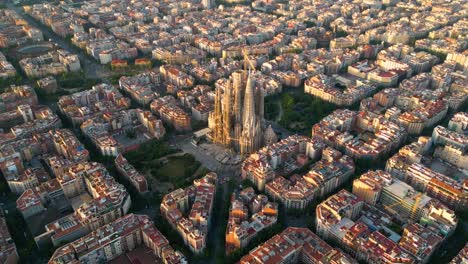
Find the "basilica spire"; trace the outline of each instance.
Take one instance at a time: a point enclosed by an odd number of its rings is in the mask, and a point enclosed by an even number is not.
[[[241,71],[237,71],[232,74],[232,78],[234,93],[234,108],[235,120],[236,124],[240,124],[242,121],[242,92],[243,74]]]
[[[250,72],[249,71],[245,92],[244,99],[243,114],[244,112],[243,118],[243,122],[244,130],[248,128],[252,130],[256,120],[255,117],[255,106],[254,87],[253,80],[252,80]]]
[[[222,113],[221,90],[221,87],[216,89],[215,101],[213,117],[214,123],[217,124],[214,128],[213,134],[213,138],[215,142],[221,142],[223,137],[223,133],[222,128],[223,130]]]
[[[227,82],[224,93],[222,109],[223,111],[223,132],[224,146],[229,147],[231,143],[231,99],[232,101],[231,94],[231,87],[230,82]]]

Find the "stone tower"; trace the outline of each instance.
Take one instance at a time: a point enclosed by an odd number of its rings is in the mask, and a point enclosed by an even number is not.
[[[264,145],[267,146],[276,143],[278,140],[278,138],[276,134],[272,128],[270,124],[264,133]]]
[[[220,143],[224,140],[222,140],[223,136],[222,107],[221,98],[221,88],[217,88],[216,91],[216,98],[214,108],[214,112],[212,112],[210,117],[215,125],[212,129],[213,129],[213,141],[216,143]]]
[[[228,82],[225,88],[222,107],[223,117],[222,116],[223,126],[223,143],[226,147],[230,147],[231,143],[231,91],[231,87],[230,82]]]
[[[245,90],[243,112],[243,128],[240,140],[240,149],[241,155],[243,155],[254,152],[258,146],[257,138],[258,140],[258,126],[256,112],[255,103],[254,84],[252,79],[250,73],[249,73]]]

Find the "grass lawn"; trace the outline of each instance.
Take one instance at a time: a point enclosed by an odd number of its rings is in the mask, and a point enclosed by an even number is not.
[[[158,166],[157,166],[151,170],[151,176],[159,182],[167,182],[172,184],[174,188],[178,188],[184,186],[188,183],[191,182],[193,174],[195,173],[200,166],[200,162],[194,159],[194,157],[188,154],[182,156],[178,156],[168,157],[167,162],[163,162]]]
[[[159,175],[164,178],[179,178],[184,177],[185,173],[185,168],[190,166],[194,163],[189,161],[189,160],[177,157],[173,157],[169,159],[169,162],[162,166],[159,170]]]
[[[338,108],[337,106],[310,95],[303,92],[303,88],[299,88],[297,89],[289,89],[282,93],[279,99],[283,110],[283,113],[279,124],[283,127],[293,132],[305,135],[309,135],[313,124],[317,123],[324,117],[331,113],[334,110]],[[272,104],[265,104],[265,113],[278,111],[272,107]]]
[[[193,180],[192,177],[199,168],[201,164],[195,158],[195,157],[187,153],[183,154],[176,154],[177,150],[173,149],[166,143],[161,140],[155,140],[141,146],[138,150],[128,152],[124,155],[130,163],[139,171],[146,174],[149,180],[155,179],[154,180],[155,185],[161,187],[162,184],[169,184],[174,188],[184,187]]]

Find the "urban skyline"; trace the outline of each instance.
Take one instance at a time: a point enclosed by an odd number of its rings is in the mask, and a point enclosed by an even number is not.
[[[310,0],[7,0],[0,2],[0,264],[33,263],[63,264],[68,263],[219,263],[264,264],[285,263],[390,263],[411,264],[468,263],[468,3],[464,0]]]

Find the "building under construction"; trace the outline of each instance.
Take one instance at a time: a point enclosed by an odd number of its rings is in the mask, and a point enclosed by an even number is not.
[[[241,156],[252,153],[276,138],[276,136],[269,126],[265,132],[264,115],[264,93],[263,89],[255,85],[255,79],[250,72],[240,70],[233,73],[229,79],[221,79],[216,84],[216,94],[215,98],[214,111],[210,113],[209,120],[209,127],[211,130],[209,137],[213,143],[220,144],[228,148],[231,148],[239,152]]]

